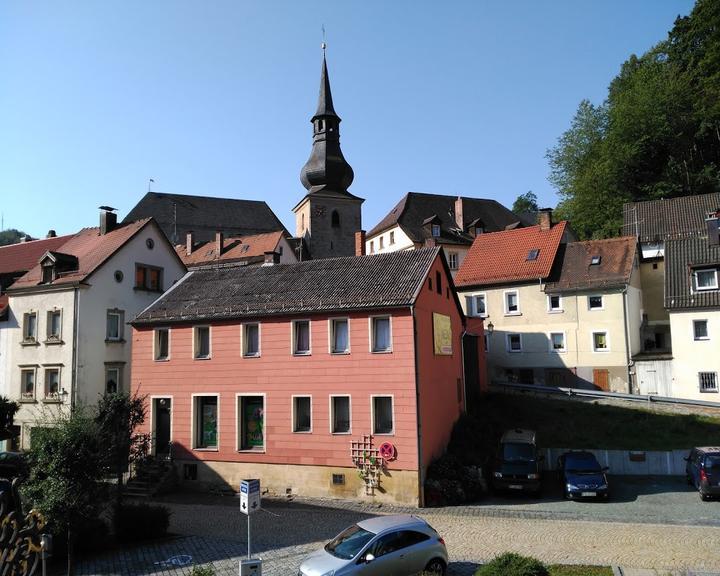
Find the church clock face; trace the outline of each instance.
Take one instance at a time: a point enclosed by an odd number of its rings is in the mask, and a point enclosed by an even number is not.
[[[326,209],[324,206],[316,206],[314,209],[314,215],[317,216],[321,217],[325,215]]]

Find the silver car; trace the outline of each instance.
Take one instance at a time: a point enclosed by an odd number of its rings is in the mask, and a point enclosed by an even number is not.
[[[422,573],[443,576],[449,561],[444,541],[426,521],[413,515],[390,515],[367,519],[349,527],[318,551],[307,557],[300,567],[298,576],[410,576]]]

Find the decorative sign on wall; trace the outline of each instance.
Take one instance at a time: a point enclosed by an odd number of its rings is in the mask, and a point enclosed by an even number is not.
[[[451,319],[449,316],[437,313],[433,313],[434,355],[452,355],[452,332]]]

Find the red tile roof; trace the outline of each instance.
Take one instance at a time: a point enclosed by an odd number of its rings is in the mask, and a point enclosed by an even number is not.
[[[563,221],[554,225],[548,230],[541,230],[540,226],[535,226],[492,233],[482,234],[475,239],[455,278],[455,283],[457,287],[507,283],[546,278],[550,275],[557,252],[566,229],[567,222]],[[537,259],[528,260],[530,250],[538,250]]]
[[[186,266],[190,267],[213,263],[219,261],[223,262],[244,261],[259,258],[264,258],[264,252],[275,251],[283,236],[283,230],[269,233],[247,236],[232,237],[224,239],[222,254],[218,256],[215,240],[199,244],[188,257],[185,244],[176,246],[175,250]]]
[[[130,223],[118,225],[118,227],[104,235],[100,235],[98,227],[87,228],[83,229],[65,242],[57,252],[74,256],[78,259],[78,270],[65,273],[51,283],[54,285],[75,283],[83,281],[113,255],[120,248],[151,221],[151,217]],[[38,262],[30,271],[15,282],[9,289],[27,288],[35,286],[41,283],[42,276],[41,267]]]
[[[56,251],[73,236],[71,235],[57,237],[17,243],[0,247],[0,274],[8,274],[21,272],[25,272],[37,265],[40,258],[46,251]]]

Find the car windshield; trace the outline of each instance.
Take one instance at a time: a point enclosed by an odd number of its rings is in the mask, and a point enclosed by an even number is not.
[[[530,444],[520,443],[504,443],[502,456],[503,460],[508,462],[533,461],[535,460],[535,453],[534,446]]]
[[[709,455],[706,457],[705,464],[705,468],[720,468],[720,455]]]
[[[596,474],[601,472],[601,468],[595,457],[592,455],[581,455],[577,456],[573,455],[567,455],[565,462],[565,468],[568,472],[578,474]]]
[[[357,525],[353,525],[344,531],[327,544],[324,549],[329,553],[336,557],[348,560],[354,558],[375,535],[368,531],[361,528]]]

